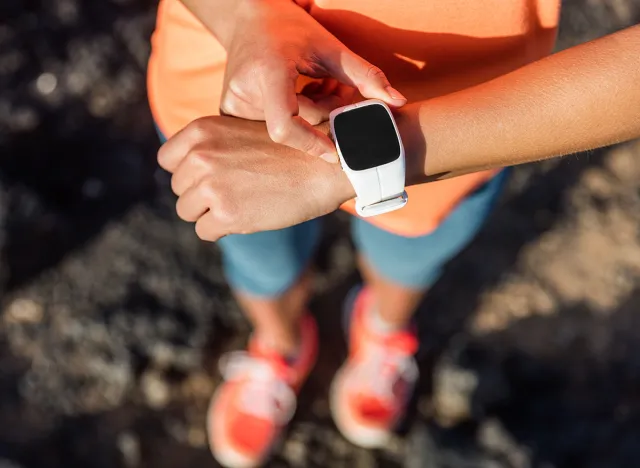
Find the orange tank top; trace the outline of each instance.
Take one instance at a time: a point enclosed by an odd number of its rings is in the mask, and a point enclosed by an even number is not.
[[[304,3],[310,14],[352,50],[382,69],[395,87],[405,94],[411,102],[446,94],[492,79],[545,56],[553,50],[559,17],[560,0],[297,0],[300,4]],[[150,104],[157,124],[167,137],[172,135],[196,118],[218,114],[227,53],[211,33],[177,0],[160,0],[157,24],[152,40],[152,52],[149,64],[148,81]],[[422,235],[434,230],[445,216],[468,194],[490,178],[496,172],[484,171],[447,180],[409,187],[409,203],[401,210],[369,219],[373,223],[392,232],[408,236]],[[354,214],[353,201],[342,207]]]

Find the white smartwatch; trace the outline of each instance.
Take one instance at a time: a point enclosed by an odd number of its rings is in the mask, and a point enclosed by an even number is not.
[[[356,212],[363,217],[370,217],[399,209],[406,205],[408,198],[405,189],[405,157],[403,145],[392,113],[384,102],[377,100],[369,100],[336,109],[330,113],[331,130],[342,167],[356,191]]]

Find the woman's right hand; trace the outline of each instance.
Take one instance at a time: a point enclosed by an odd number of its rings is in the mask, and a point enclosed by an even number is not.
[[[328,119],[329,111],[352,102],[354,87],[366,98],[377,98],[394,107],[401,107],[407,100],[392,87],[382,71],[351,51],[312,17],[307,11],[291,0],[237,0],[234,25],[225,37],[218,37],[229,54],[221,103],[221,113],[251,120],[264,120],[272,140],[316,156],[322,156],[336,163],[335,147],[327,136],[314,129],[313,125]],[[322,85],[311,83],[302,95],[296,95],[296,82],[299,75],[325,79]]]

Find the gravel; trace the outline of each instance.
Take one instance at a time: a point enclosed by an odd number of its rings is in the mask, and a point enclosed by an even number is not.
[[[154,161],[158,144],[146,101],[145,70],[156,2],[151,0],[50,0],[46,2],[1,1],[0,10],[0,269],[0,468],[88,468],[212,466],[204,432],[207,401],[219,380],[215,365],[221,352],[241,347],[249,329],[226,287],[216,247],[197,241],[191,226],[177,220],[167,179]],[[409,416],[388,446],[374,453],[353,447],[338,434],[328,415],[326,397],[330,380],[345,354],[336,309],[355,279],[354,254],[346,234],[344,214],[331,217],[318,259],[317,298],[311,306],[319,320],[324,353],[301,396],[299,411],[271,465],[284,467],[561,468],[635,467],[640,453],[640,346],[640,231],[640,143],[636,142],[515,170],[505,198],[473,245],[452,262],[427,299],[419,316],[422,380]],[[640,1],[569,0],[565,3],[559,45],[564,48],[639,21]]]

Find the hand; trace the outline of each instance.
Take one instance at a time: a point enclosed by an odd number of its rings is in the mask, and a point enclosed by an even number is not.
[[[406,99],[392,87],[383,72],[351,51],[292,0],[241,0],[242,4],[237,10],[235,26],[228,38],[221,38],[228,53],[228,60],[221,103],[221,113],[252,120],[265,120],[272,140],[316,156],[324,156],[337,163],[334,146],[328,137],[314,129],[314,125],[326,120],[331,110],[351,102],[355,86],[365,98],[377,98],[394,107],[405,105]],[[296,95],[296,81],[300,74],[316,78],[326,78],[321,86],[311,82],[301,95]]]
[[[185,221],[194,222],[197,235],[203,240],[214,241],[228,234],[246,233],[283,228],[332,212],[342,203],[354,196],[353,188],[339,165],[331,164],[307,154],[271,141],[264,124],[230,117],[205,117],[193,122],[163,145],[158,154],[158,163],[172,174],[172,189],[179,197],[176,209],[179,216]]]

